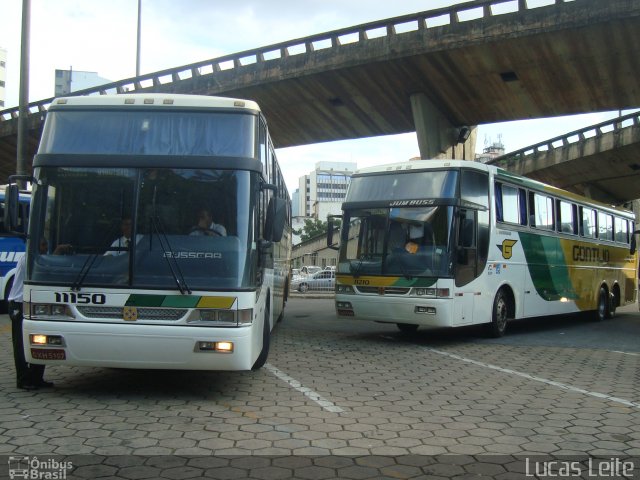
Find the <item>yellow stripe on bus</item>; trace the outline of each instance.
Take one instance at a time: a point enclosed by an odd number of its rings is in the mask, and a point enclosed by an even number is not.
[[[201,298],[196,306],[198,308],[221,308],[230,309],[236,301],[236,297],[225,297],[205,296],[201,297]]]

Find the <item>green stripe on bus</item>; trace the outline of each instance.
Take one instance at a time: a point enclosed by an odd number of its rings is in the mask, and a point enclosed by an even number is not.
[[[200,296],[166,295],[136,294],[131,294],[124,306],[149,307],[160,307],[183,308],[193,308],[197,305],[201,298]]]
[[[131,294],[124,306],[150,307],[161,307],[165,297],[164,295],[135,294]]]
[[[235,297],[207,297],[192,295],[163,295],[141,294],[131,294],[124,306],[147,307],[191,308],[201,307],[212,308],[230,308],[235,301]]]
[[[569,273],[569,267],[572,263],[570,259],[565,258],[558,238],[536,234],[520,233],[520,238],[522,242],[527,265],[535,288],[540,297],[548,301],[559,300],[560,298],[573,299],[577,298]]]
[[[197,305],[201,298],[200,296],[180,295],[167,295],[162,303],[161,307],[184,308],[193,308]]]

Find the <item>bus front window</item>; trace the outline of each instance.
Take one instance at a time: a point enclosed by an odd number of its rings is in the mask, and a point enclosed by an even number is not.
[[[341,250],[341,256],[338,268],[339,273],[358,275],[383,275],[413,277],[447,277],[452,275],[451,247],[453,216],[453,206],[435,206],[424,208],[393,208],[359,209],[347,212],[345,223],[342,230],[342,242],[348,246]]]
[[[72,286],[158,288],[175,289],[178,282],[193,290],[198,289],[243,288],[251,285],[255,276],[256,253],[253,244],[253,220],[255,216],[250,207],[257,175],[246,171],[195,169],[59,168],[53,169],[41,168],[37,173],[38,183],[33,192],[33,209],[30,236],[40,240],[29,244],[33,254],[30,281]],[[212,220],[206,228],[197,227],[205,210]]]

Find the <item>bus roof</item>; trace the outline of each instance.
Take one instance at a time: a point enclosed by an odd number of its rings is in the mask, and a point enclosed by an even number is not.
[[[633,214],[629,210],[588,198],[578,194],[514,173],[492,165],[487,165],[479,162],[464,160],[450,160],[434,159],[430,160],[413,160],[364,168],[356,170],[352,177],[380,174],[401,173],[424,170],[448,168],[468,168],[492,173],[503,180],[515,182],[525,187],[531,188],[576,201],[608,209],[620,213]]]
[[[387,173],[423,170],[443,168],[456,168],[467,167],[485,171],[496,170],[496,167],[476,162],[464,160],[448,160],[435,159],[431,160],[413,160],[364,168],[356,170],[353,176],[366,175],[380,173]]]
[[[217,108],[242,109],[260,111],[259,105],[255,101],[233,98],[197,95],[154,93],[127,93],[115,95],[75,96],[55,98],[49,109],[54,110],[68,106],[77,107],[87,107],[96,106],[133,108],[142,106],[152,108],[156,106],[167,108]]]

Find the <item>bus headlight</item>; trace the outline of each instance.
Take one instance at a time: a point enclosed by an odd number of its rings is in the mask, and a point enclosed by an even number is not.
[[[218,312],[218,321],[223,322],[227,322],[234,323],[236,322],[236,318],[235,311],[229,310],[222,310]]]
[[[29,339],[31,345],[40,346],[59,346],[63,347],[66,346],[63,337],[60,335],[31,334],[30,334]]]
[[[47,320],[66,319],[73,318],[69,305],[59,304],[46,304],[24,303],[23,308],[25,317],[32,319],[49,319]]]
[[[422,288],[418,287],[413,289],[413,293],[417,296],[436,297],[450,297],[450,290],[447,288]]]
[[[230,310],[222,309],[195,309],[187,322],[191,324],[200,323],[206,323],[215,324],[212,326],[238,326],[251,324],[253,319],[253,309]]]
[[[197,341],[194,350],[196,352],[206,352],[229,353],[233,353],[234,349],[234,343],[229,341]]]
[[[353,294],[355,293],[353,287],[350,285],[336,284],[335,291],[336,293],[343,294]]]

